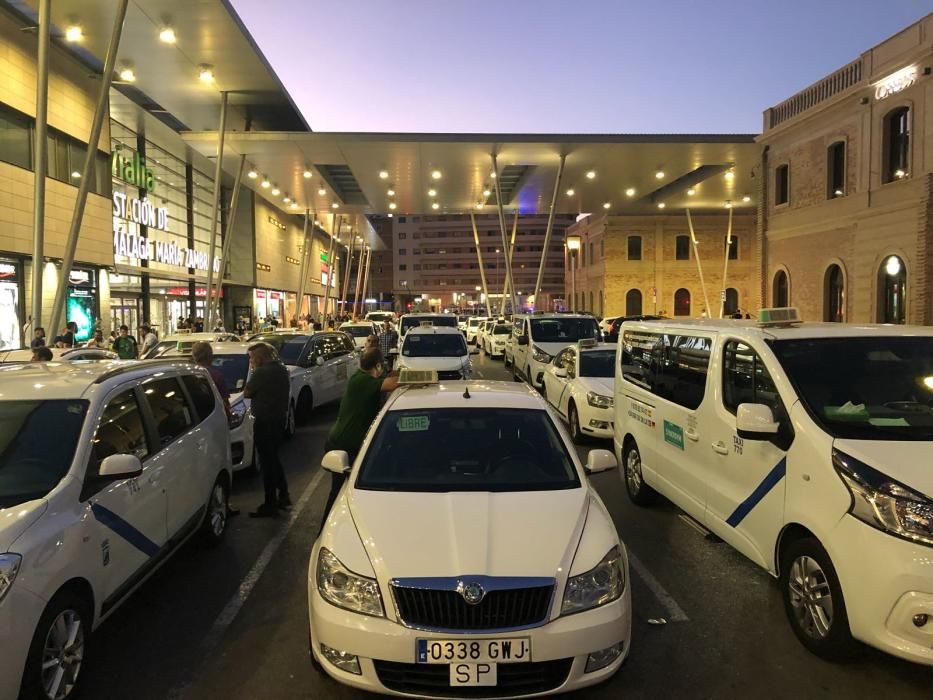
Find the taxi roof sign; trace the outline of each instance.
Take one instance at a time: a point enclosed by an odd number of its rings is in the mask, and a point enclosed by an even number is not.
[[[426,327],[433,327],[433,321],[429,320],[424,320],[419,323],[419,326],[423,328]]]
[[[586,338],[578,341],[578,349],[586,349],[596,347],[598,343],[595,338]]]
[[[437,371],[433,369],[423,370],[407,368],[402,368],[399,372],[399,385],[413,385],[438,384],[438,375]]]
[[[787,326],[803,323],[800,317],[799,310],[795,307],[779,307],[775,308],[764,308],[759,310],[758,317],[758,325],[765,327],[770,326]]]

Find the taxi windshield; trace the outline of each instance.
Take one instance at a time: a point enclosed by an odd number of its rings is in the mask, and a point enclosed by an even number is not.
[[[469,354],[462,334],[445,333],[441,334],[423,333],[410,333],[405,339],[402,351],[403,355],[409,357],[459,357]]]
[[[418,327],[424,322],[429,322],[434,326],[457,327],[457,317],[452,315],[445,315],[443,316],[417,317],[407,317],[402,319],[401,324],[401,331],[403,335],[413,328]]]
[[[576,342],[582,339],[598,338],[598,327],[596,321],[591,318],[549,318],[531,320],[532,339],[536,342]]]
[[[344,326],[339,329],[345,332],[356,338],[361,337],[365,338],[374,333],[372,326]]]
[[[263,342],[273,346],[283,364],[290,365],[297,365],[302,351],[307,343],[309,337],[304,335],[278,334],[268,334],[253,337],[250,342]]]
[[[509,335],[511,332],[511,327],[504,325],[496,325],[493,331],[493,335]]]
[[[46,496],[68,472],[75,453],[88,404],[85,400],[26,400],[0,401],[0,509],[9,507]],[[48,439],[53,430],[56,439]]]
[[[581,486],[577,471],[548,414],[544,410],[492,408],[475,409],[459,408],[392,410],[384,416],[364,457],[356,483],[356,489],[417,492],[507,492],[573,489]]]
[[[580,377],[592,377],[611,378],[615,376],[615,350],[607,350],[605,351],[594,351],[581,353],[580,358]]]
[[[228,390],[233,393],[243,392],[249,371],[249,356],[245,353],[225,355],[214,355],[212,362],[212,366],[220,370],[224,377]]]
[[[933,337],[878,337],[827,338],[772,341],[771,345],[805,406],[816,421],[833,437],[872,440],[933,440]]]

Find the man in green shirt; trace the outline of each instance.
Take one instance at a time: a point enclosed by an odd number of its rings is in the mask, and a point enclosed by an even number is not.
[[[138,353],[137,343],[133,337],[128,335],[128,328],[125,324],[120,327],[120,335],[114,340],[113,349],[118,355],[120,359],[137,359]]]
[[[344,396],[341,402],[337,419],[329,434],[324,451],[341,450],[348,452],[350,464],[354,462],[361,448],[367,432],[380,410],[382,392],[392,392],[398,385],[398,373],[394,372],[387,377],[383,377],[384,371],[383,355],[377,347],[364,351],[360,361],[360,369],[349,378]],[[323,524],[346,479],[345,475],[331,473],[331,491],[322,518]]]

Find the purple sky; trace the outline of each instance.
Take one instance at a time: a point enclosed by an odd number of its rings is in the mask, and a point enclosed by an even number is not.
[[[236,10],[315,131],[639,133],[758,133],[763,110],[802,89],[933,10],[930,0],[232,0]]]

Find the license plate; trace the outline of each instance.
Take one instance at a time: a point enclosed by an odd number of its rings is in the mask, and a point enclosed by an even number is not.
[[[417,639],[417,663],[436,664],[456,664],[460,662],[472,664],[518,663],[531,661],[531,644],[530,637],[471,640]]]
[[[450,664],[450,669],[449,682],[450,686],[497,686],[497,665],[494,663],[481,663],[477,664],[463,663]]]

